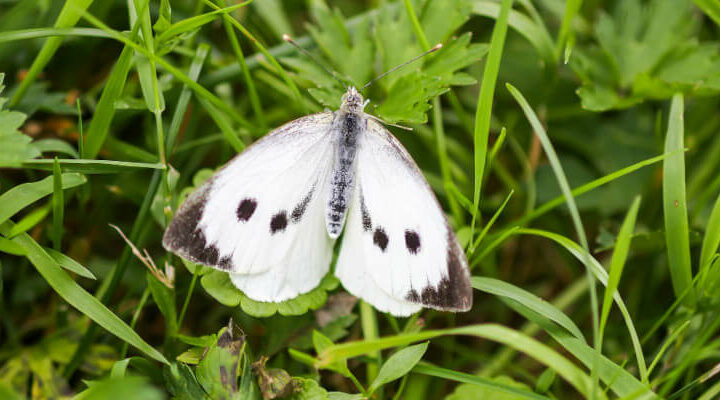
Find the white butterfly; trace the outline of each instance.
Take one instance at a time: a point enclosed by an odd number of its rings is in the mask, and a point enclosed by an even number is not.
[[[327,111],[297,119],[276,129],[238,155],[193,193],[180,208],[164,234],[163,243],[165,248],[189,260],[228,272],[234,285],[252,299],[259,301],[280,302],[313,290],[329,270],[335,241],[344,230],[342,245],[334,272],[348,292],[363,299],[380,310],[399,316],[407,316],[425,307],[448,311],[468,311],[473,303],[467,260],[432,191],[412,158],[398,140],[373,117],[363,111],[366,104],[354,86],[343,95],[341,108],[335,112]]]

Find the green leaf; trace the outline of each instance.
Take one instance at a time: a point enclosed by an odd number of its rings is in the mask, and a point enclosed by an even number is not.
[[[146,169],[165,169],[165,165],[161,163],[145,163],[109,160],[64,159],[58,161],[65,172],[77,172],[85,174],[112,174],[124,172],[129,172]],[[52,171],[54,160],[40,159],[38,160],[32,160],[23,162],[21,167],[27,168]]]
[[[0,197],[0,224],[1,224],[18,212],[29,205],[53,192],[53,178],[50,176],[36,182],[24,183],[16,186],[3,193]],[[82,175],[75,173],[62,173],[63,189],[66,189],[78,186],[86,182],[86,178]]]
[[[95,280],[96,278],[94,274],[88,269],[84,266],[79,263],[68,256],[60,252],[50,248],[43,248],[60,266],[81,276],[86,278]]]
[[[311,291],[286,301],[278,303],[256,301],[249,298],[232,284],[227,273],[220,271],[215,270],[201,277],[201,283],[204,289],[219,302],[227,306],[235,306],[240,305],[244,312],[255,317],[268,317],[277,313],[288,316],[305,314],[309,310],[319,309],[325,302],[327,298],[327,292],[336,288],[339,282],[332,274],[326,275],[317,287]]]
[[[293,400],[326,400],[330,399],[326,390],[320,386],[318,382],[312,379],[293,377],[294,391],[292,395],[287,398]]]
[[[321,353],[328,348],[333,346],[334,344],[331,340],[320,332],[314,329],[312,336],[313,345],[317,354]],[[341,374],[346,377],[352,376],[347,366],[346,360],[337,360],[339,361],[327,365],[323,368],[335,371]]]
[[[425,342],[421,344],[409,346],[400,350],[389,357],[387,361],[382,366],[379,371],[377,376],[368,389],[368,393],[374,393],[379,387],[404,376],[409,373],[416,364],[421,360],[427,349],[429,342]]]

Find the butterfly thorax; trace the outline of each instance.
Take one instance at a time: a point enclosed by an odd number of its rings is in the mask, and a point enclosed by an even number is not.
[[[326,211],[326,223],[329,236],[336,239],[342,230],[346,218],[348,205],[354,188],[355,168],[355,159],[358,143],[358,136],[366,129],[367,119],[363,112],[364,100],[354,87],[350,87],[343,97],[341,107],[335,114],[331,129],[332,129],[335,147],[335,155],[331,177],[329,194]]]

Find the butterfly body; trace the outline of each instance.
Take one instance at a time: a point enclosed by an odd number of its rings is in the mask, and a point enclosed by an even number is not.
[[[340,110],[310,115],[288,123],[265,136],[232,160],[192,194],[182,205],[164,235],[163,244],[169,250],[191,261],[227,271],[233,284],[254,300],[280,302],[312,290],[329,270],[335,241],[344,232],[343,241],[334,272],[349,292],[394,315],[408,315],[424,307],[453,311],[467,311],[473,303],[466,258],[432,191],[407,151],[377,120],[364,112],[365,101],[352,86],[344,96]]]

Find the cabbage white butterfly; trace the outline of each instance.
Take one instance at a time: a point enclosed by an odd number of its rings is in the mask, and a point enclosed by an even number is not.
[[[473,303],[467,259],[432,190],[406,149],[376,118],[364,112],[366,102],[355,87],[349,87],[337,112],[327,111],[299,118],[275,129],[239,154],[188,197],[179,209],[164,234],[163,244],[166,249],[188,260],[228,272],[233,284],[256,301],[280,302],[313,290],[329,270],[335,241],[345,231],[334,273],[347,291],[383,311],[399,316],[407,316],[425,307],[447,311],[468,311]]]

